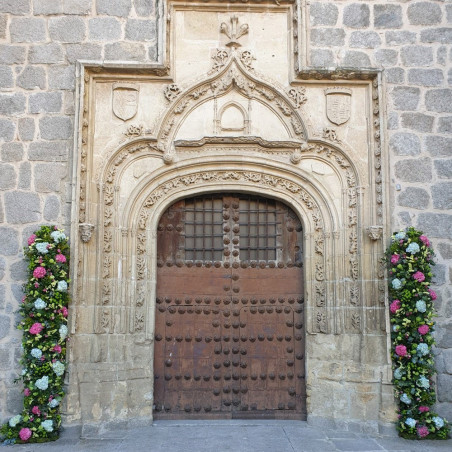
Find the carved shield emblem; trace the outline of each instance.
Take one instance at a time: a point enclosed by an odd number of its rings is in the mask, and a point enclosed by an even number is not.
[[[112,104],[113,113],[119,118],[124,121],[128,120],[132,118],[136,115],[138,107],[139,90],[139,86],[131,84],[117,83],[113,85],[113,106]]]
[[[341,88],[330,88],[325,90],[326,99],[327,115],[328,119],[335,124],[340,125],[346,122],[350,119],[351,105],[351,90],[347,88]]]

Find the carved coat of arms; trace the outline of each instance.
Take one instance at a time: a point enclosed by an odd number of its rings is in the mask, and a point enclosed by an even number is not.
[[[112,104],[113,113],[119,118],[124,121],[132,118],[136,115],[138,107],[139,90],[139,86],[137,85],[121,83],[115,83],[113,86],[113,106]]]
[[[340,125],[346,122],[350,119],[351,105],[351,89],[345,88],[335,87],[337,88],[329,88],[325,90],[326,100],[326,110],[328,119],[335,124]]]

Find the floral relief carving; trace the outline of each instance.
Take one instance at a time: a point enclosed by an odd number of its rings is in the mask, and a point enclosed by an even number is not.
[[[175,84],[170,84],[165,87],[163,93],[166,99],[170,102],[171,102],[179,96],[181,92],[181,89]]]
[[[229,52],[225,49],[217,49],[212,57],[213,63],[211,71],[210,70],[209,75],[219,71],[224,68],[225,65],[229,58]]]
[[[306,91],[306,89],[302,87],[297,87],[295,88],[291,88],[288,93],[289,98],[294,102],[295,108],[299,109],[307,100]]]
[[[350,289],[350,303],[353,305],[358,305],[359,303],[360,295],[360,291],[359,287],[355,284]]]

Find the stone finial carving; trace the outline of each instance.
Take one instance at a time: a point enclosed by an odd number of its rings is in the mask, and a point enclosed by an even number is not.
[[[367,229],[368,234],[371,239],[371,240],[375,241],[380,239],[381,236],[383,231],[383,227],[381,226],[375,225],[377,226],[369,226]]]
[[[136,115],[138,108],[139,89],[139,85],[128,83],[115,83],[113,86],[113,102],[112,106],[113,112],[118,118],[124,121],[131,119]]]
[[[230,41],[225,46],[236,48],[240,47],[242,45],[238,41],[239,38],[248,33],[249,29],[248,24],[243,24],[238,27],[238,16],[232,16],[230,20],[231,26],[224,22],[221,23],[220,28],[220,32],[224,34],[228,37]]]
[[[80,235],[81,239],[84,243],[88,243],[92,237],[92,233],[94,229],[94,225],[93,224],[85,223],[80,223],[79,226]]]
[[[329,88],[325,90],[326,100],[326,111],[328,119],[335,124],[340,125],[346,122],[350,119],[351,109],[351,90],[347,88],[336,87],[334,88]]]

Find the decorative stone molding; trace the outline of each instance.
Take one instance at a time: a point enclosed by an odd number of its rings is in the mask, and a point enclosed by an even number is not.
[[[368,236],[369,236],[371,240],[376,241],[380,239],[382,235],[383,229],[383,227],[378,225],[376,226],[370,226],[367,228]]]
[[[81,239],[84,243],[88,243],[90,240],[92,236],[92,234],[94,230],[94,226],[93,224],[85,223],[80,223],[79,226],[80,235]]]

